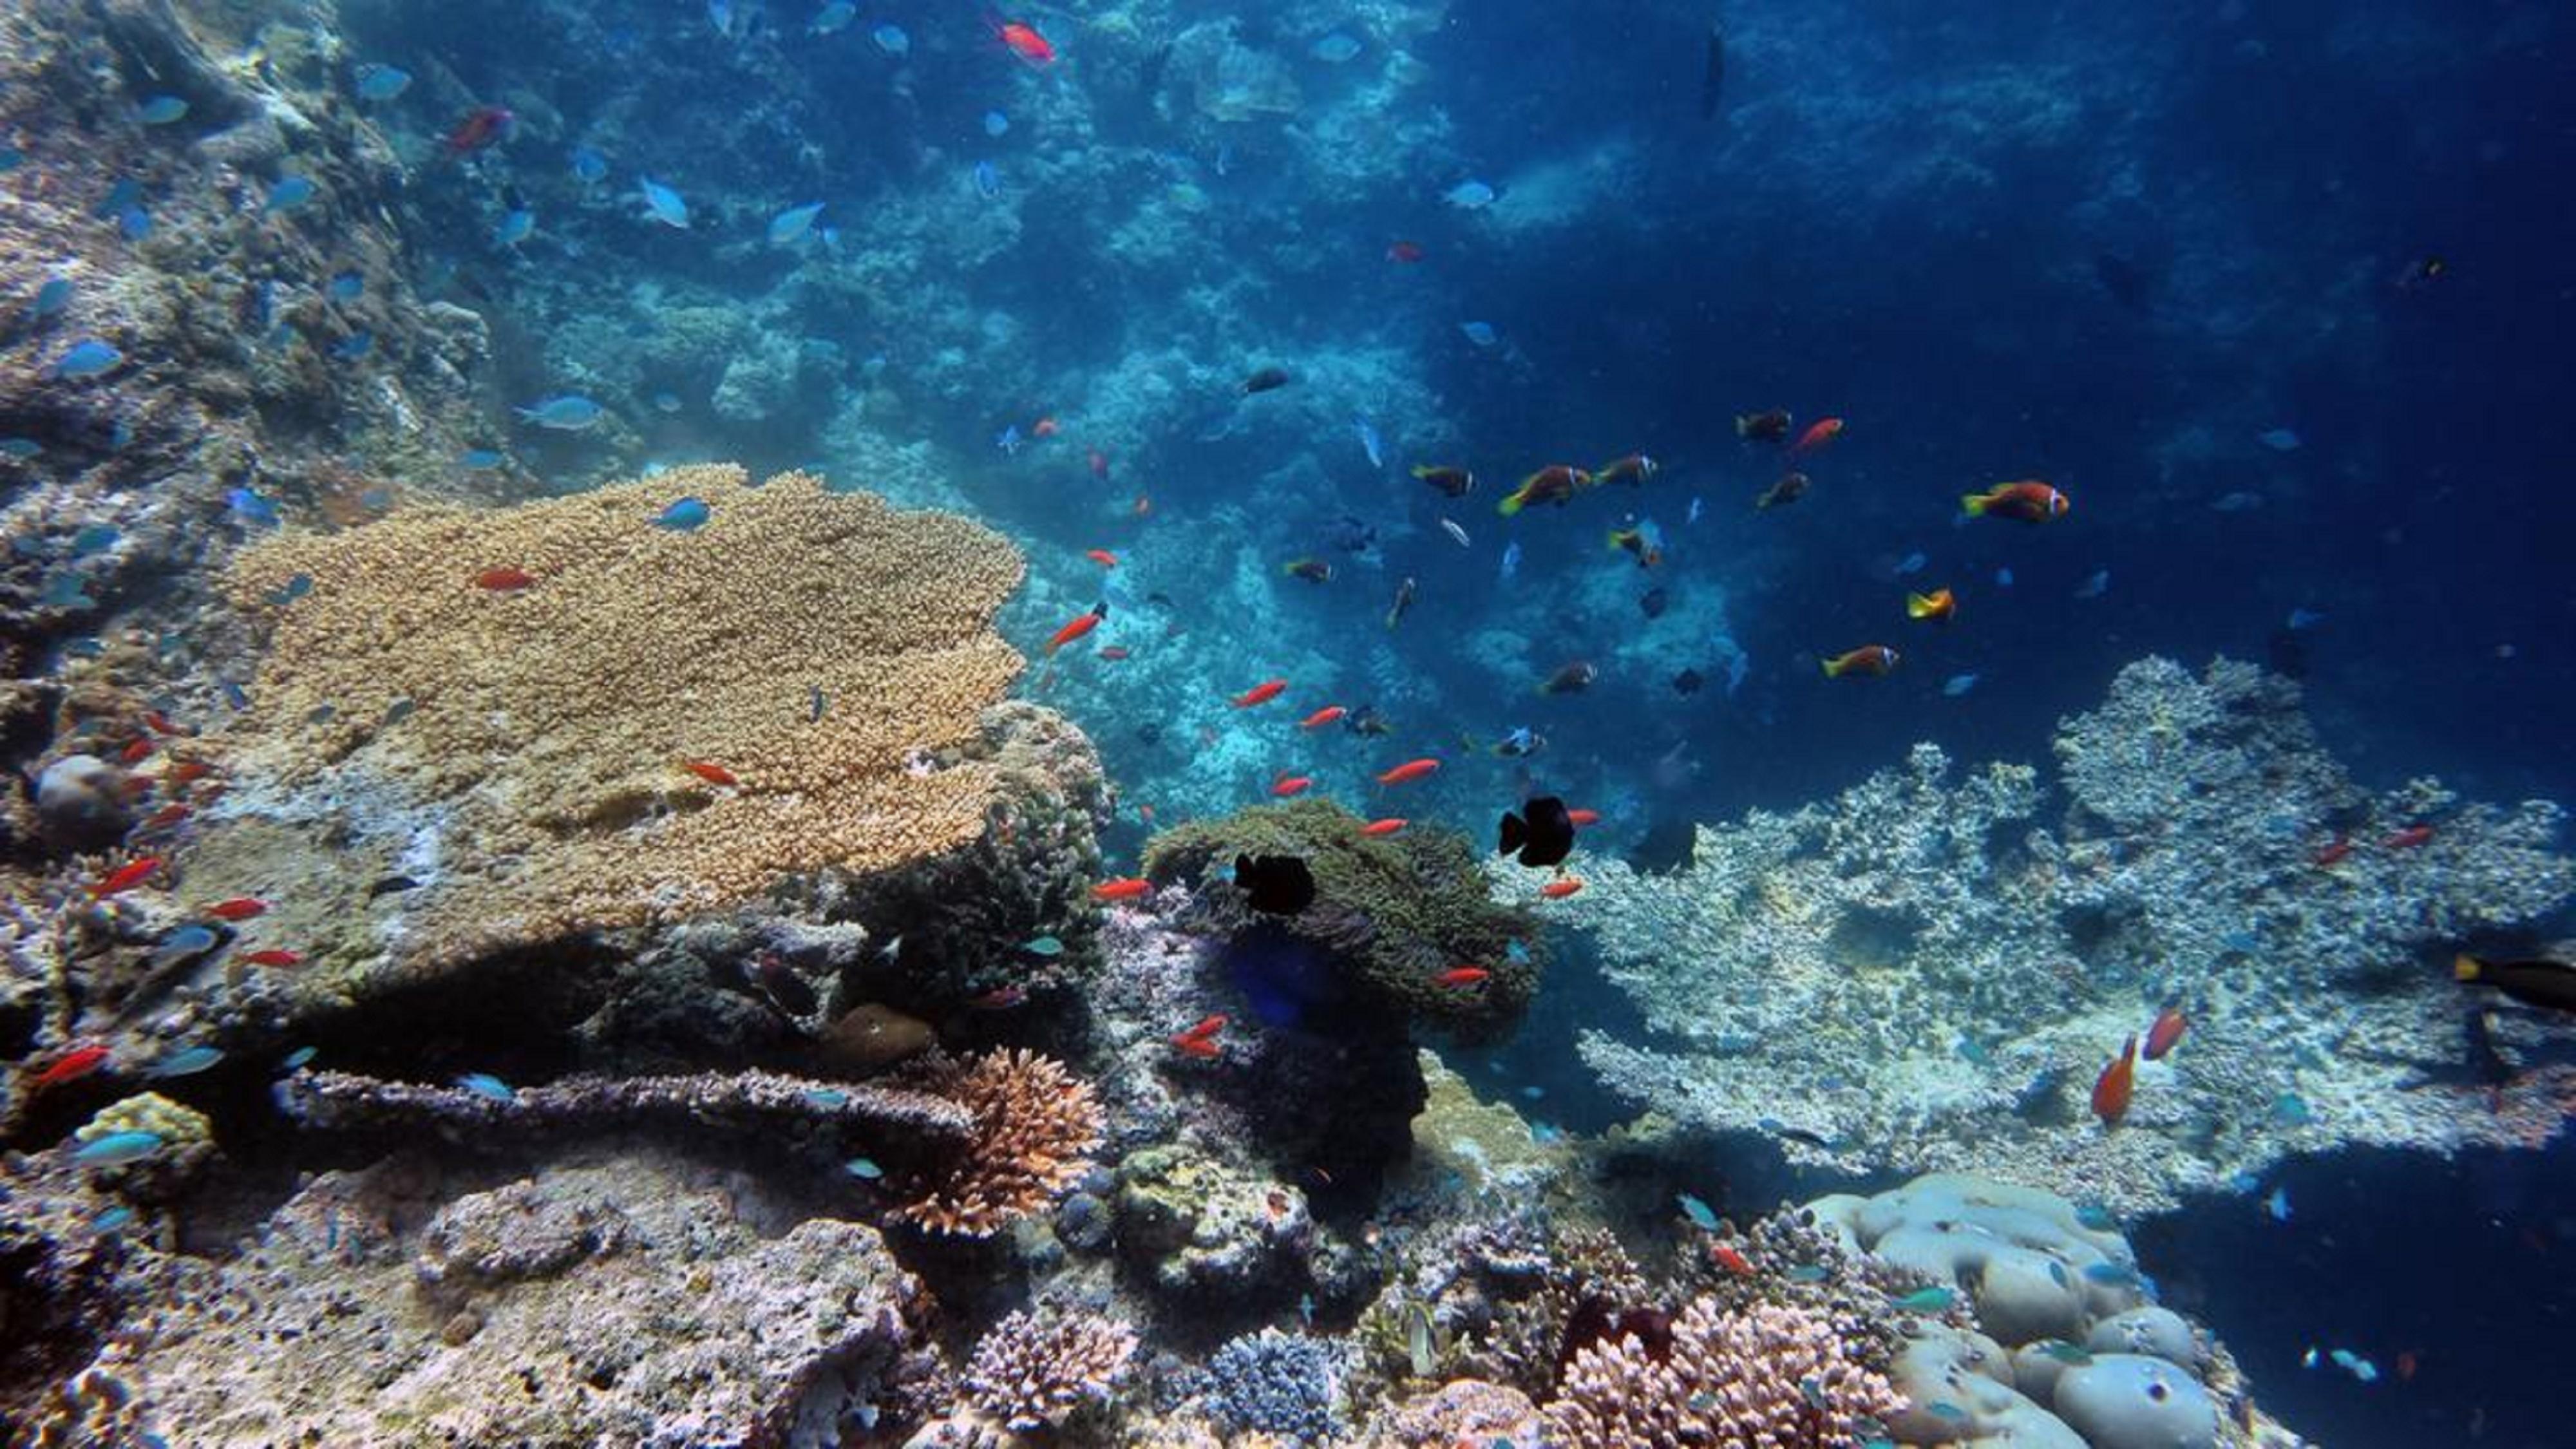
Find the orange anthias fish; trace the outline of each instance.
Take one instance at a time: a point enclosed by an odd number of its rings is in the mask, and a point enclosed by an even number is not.
[[[2311,858],[2318,867],[2331,867],[2351,855],[2355,848],[2355,843],[2349,837],[2339,836],[2334,840],[2318,849]]]
[[[1094,548],[1086,551],[1084,556],[1089,560],[1105,568],[1116,569],[1119,565],[1119,561],[1114,554],[1105,549]]]
[[[1790,448],[1789,452],[1794,455],[1803,455],[1817,450],[1834,441],[1845,429],[1844,421],[1838,417],[1827,417],[1812,423]]]
[[[1215,1040],[1229,1022],[1229,1017],[1220,1014],[1207,1017],[1188,1029],[1175,1034],[1169,1039],[1172,1045],[1184,1054],[1204,1059],[1214,1059],[1221,1054]]]
[[[2134,1088],[2134,1072],[2138,1043],[2136,1036],[2130,1036],[2121,1054],[2110,1062],[2101,1073],[2091,1093],[2090,1108],[2108,1129],[2116,1127],[2129,1109]]]
[[[1299,726],[1300,730],[1313,730],[1327,726],[1343,718],[1348,712],[1345,707],[1337,705],[1329,705],[1315,711],[1300,722]]]
[[[1562,879],[1553,880],[1540,887],[1541,897],[1551,900],[1562,900],[1584,889],[1584,881],[1577,877],[1567,877]]]
[[[2430,842],[2435,836],[2434,826],[2426,825],[2416,825],[2391,834],[2380,842],[2382,849],[2395,850],[2417,848]]]
[[[1052,416],[1044,416],[1033,422],[1031,430],[1032,436],[1037,439],[1044,439],[1056,436],[1060,430],[1060,423]]]
[[[138,857],[87,888],[93,899],[103,899],[139,885],[162,867],[163,861],[157,856]]]
[[[1130,877],[1113,879],[1096,884],[1091,892],[1094,899],[1104,901],[1123,901],[1137,899],[1149,893],[1151,885],[1147,879]]]
[[[1096,657],[1109,662],[1119,662],[1131,658],[1131,651],[1125,646],[1110,645],[1104,646],[1096,652]]]
[[[1252,707],[1278,697],[1287,687],[1287,680],[1280,678],[1274,678],[1261,683],[1231,699],[1232,707],[1239,709]]]
[[[120,753],[120,762],[127,764],[137,763],[151,755],[157,747],[156,741],[146,735],[132,740]]]
[[[497,592],[511,592],[531,587],[537,580],[534,576],[517,567],[501,566],[486,569],[476,574],[473,581],[477,588]]]
[[[1378,785],[1387,786],[1404,783],[1422,778],[1438,771],[1441,762],[1432,758],[1418,758],[1400,764],[1375,776]]]
[[[56,1059],[32,1080],[31,1088],[42,1089],[80,1079],[99,1069],[107,1062],[110,1054],[106,1046],[94,1042],[71,1048]]]
[[[1050,658],[1064,645],[1079,639],[1093,631],[1106,617],[1106,601],[1095,603],[1092,609],[1076,617],[1063,626],[1051,636],[1044,647],[1044,654]]]
[[[1908,618],[1920,621],[1947,622],[1954,616],[1956,605],[1954,593],[1949,588],[1941,588],[1928,593],[1909,593],[1905,602]]]
[[[1475,986],[1487,980],[1490,974],[1485,968],[1472,965],[1458,965],[1443,971],[1435,978],[1436,984],[1448,988],[1466,988]]]
[[[2162,1010],[2151,1025],[2143,1044],[2142,1057],[2149,1061],[2159,1060],[2175,1046],[2185,1033],[2188,1023],[2186,1016],[2179,1008],[2169,1006]]]
[[[482,106],[469,111],[444,139],[444,145],[450,156],[459,158],[485,148],[504,137],[515,119],[511,110],[497,106]]]
[[[1404,829],[1409,822],[1408,819],[1391,817],[1370,821],[1361,828],[1360,833],[1364,837],[1381,838],[1393,835]]]
[[[1055,48],[1033,26],[1021,21],[990,21],[994,35],[1019,59],[1034,68],[1047,66],[1057,58]]]
[[[251,897],[235,897],[218,902],[206,908],[206,914],[227,922],[239,922],[255,918],[266,913],[269,908],[267,902]]]
[[[685,770],[707,783],[722,787],[739,787],[740,781],[728,768],[716,762],[703,760],[684,760],[680,763]]]
[[[1829,678],[1839,678],[1846,675],[1883,676],[1891,672],[1900,662],[1899,652],[1885,645],[1871,644],[1820,661],[1825,675]]]
[[[245,953],[240,959],[247,964],[265,967],[291,967],[301,964],[303,957],[299,952],[281,948],[268,948]]]
[[[1312,777],[1283,774],[1274,780],[1269,792],[1276,798],[1290,798],[1303,793],[1312,787]]]
[[[1586,808],[1571,808],[1566,812],[1569,823],[1578,827],[1586,827],[1598,823],[1601,817],[1599,811]]]
[[[2065,516],[2072,506],[2065,495],[2048,483],[2036,479],[1995,484],[1984,492],[1962,495],[1962,508],[1969,517],[1993,516],[2031,523],[2045,523]]]
[[[1756,1272],[1754,1265],[1738,1249],[1723,1241],[1712,1241],[1709,1251],[1711,1259],[1729,1272],[1738,1276],[1753,1276]]]

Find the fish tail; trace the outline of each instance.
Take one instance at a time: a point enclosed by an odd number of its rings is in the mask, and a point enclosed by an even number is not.
[[[1962,495],[1961,506],[1967,516],[1976,517],[1984,515],[1993,500],[1988,495],[1977,493]]]
[[[1498,505],[1497,511],[1501,516],[1508,517],[1514,516],[1524,508],[1527,502],[1526,491],[1517,491],[1502,499]]]
[[[2465,954],[2455,955],[2453,966],[2453,973],[2455,980],[2463,982],[2473,982],[2479,980],[2485,970],[2485,963],[2472,956]]]
[[[1836,659],[1826,658],[1819,661],[1824,675],[1829,678],[1839,677],[1844,671],[1844,665]]]
[[[1932,600],[1923,594],[1908,592],[1906,603],[1908,618],[1919,620],[1928,617],[1936,608]]]
[[[1607,548],[1615,551],[1625,546],[1625,540],[1620,530],[1612,529],[1607,532]]]
[[[1527,839],[1525,823],[1518,815],[1506,812],[1502,817],[1500,827],[1501,853],[1508,854],[1518,849]]]

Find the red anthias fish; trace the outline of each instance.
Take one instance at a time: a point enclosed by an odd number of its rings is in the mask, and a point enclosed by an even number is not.
[[[443,143],[450,156],[461,157],[486,148],[504,138],[516,119],[507,107],[483,106],[468,112],[450,132]]]
[[[1389,786],[1420,779],[1438,770],[1441,762],[1436,759],[1426,757],[1407,761],[1375,776],[1378,785]]]
[[[2420,824],[2392,833],[2380,842],[2382,849],[2395,850],[2417,848],[2429,843],[2434,837],[2435,831],[2433,826]]]
[[[1213,1059],[1221,1055],[1215,1039],[1229,1022],[1228,1016],[1220,1014],[1208,1016],[1187,1030],[1173,1035],[1169,1040],[1176,1049],[1187,1055],[1204,1059]]]
[[[488,591],[505,592],[515,591],[532,586],[536,581],[534,576],[516,567],[503,566],[485,569],[474,576],[474,586]]]
[[[2178,1007],[2167,1007],[2161,1011],[2150,1027],[2143,1045],[2142,1056],[2149,1061],[2158,1060],[2173,1048],[2184,1035],[2188,1025],[2188,1019]]]
[[[1551,881],[1540,887],[1539,894],[1548,900],[1562,900],[1582,890],[1585,883],[1578,877],[1568,877]]]
[[[89,894],[95,899],[103,899],[138,885],[161,868],[163,862],[158,856],[143,856],[119,868],[88,888]]]
[[[689,773],[710,784],[722,787],[739,787],[740,781],[727,767],[715,762],[702,760],[685,760],[680,763]]]
[[[1050,657],[1065,644],[1072,642],[1088,634],[1106,618],[1106,602],[1095,605],[1091,610],[1077,616],[1058,630],[1046,643],[1044,653]]]
[[[2329,868],[2347,858],[2355,848],[2355,843],[2348,837],[2338,836],[2335,840],[2317,850],[2312,858],[2315,865]]]
[[[1738,1249],[1723,1241],[1713,1241],[1709,1249],[1711,1260],[1729,1272],[1738,1276],[1753,1276],[1756,1272],[1754,1265]]]
[[[1232,707],[1239,709],[1255,706],[1277,697],[1287,689],[1287,680],[1274,678],[1260,683],[1243,693],[1231,699]]]
[[[1381,838],[1399,833],[1409,823],[1407,819],[1390,817],[1371,821],[1361,828],[1360,833],[1364,837]]]
[[[1312,777],[1297,775],[1282,775],[1276,779],[1270,788],[1270,793],[1276,798],[1289,798],[1302,794],[1313,786]]]
[[[32,1088],[40,1089],[74,1081],[97,1070],[105,1064],[109,1056],[109,1049],[104,1045],[89,1043],[71,1049],[56,1059],[32,1080]]]
[[[300,964],[304,958],[300,953],[290,949],[278,948],[265,948],[244,953],[240,958],[246,964],[265,967],[292,967]]]
[[[1119,878],[1095,884],[1091,892],[1094,899],[1104,901],[1121,901],[1137,899],[1147,894],[1151,888],[1150,882],[1142,878]]]
[[[2107,1129],[2116,1127],[2129,1109],[2134,1088],[2134,1071],[2138,1045],[2137,1037],[2127,1039],[2122,1053],[2108,1064],[2098,1078],[2091,1095],[2090,1107]]]
[[[1586,808],[1572,808],[1567,811],[1568,821],[1579,828],[1598,823],[1601,817],[1598,811]]]
[[[1051,63],[1058,57],[1055,48],[1033,26],[1021,21],[987,20],[995,37],[1018,58],[1032,67],[1042,67]]]
[[[227,922],[238,922],[252,919],[265,913],[269,908],[267,902],[251,897],[236,897],[220,901],[206,908],[206,914]]]
[[[1460,965],[1445,970],[1435,978],[1437,985],[1450,988],[1468,988],[1482,983],[1488,979],[1490,973],[1484,968],[1471,965]]]
[[[1329,705],[1317,710],[1299,722],[1299,729],[1309,731],[1329,725],[1343,718],[1347,713],[1347,708],[1337,705]]]

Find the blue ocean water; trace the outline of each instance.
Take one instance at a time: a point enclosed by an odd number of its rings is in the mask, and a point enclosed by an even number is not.
[[[2565,720],[2576,697],[2564,489],[2576,247],[2576,17],[2547,5],[2226,1],[2184,9],[2023,3],[1612,4],[1080,5],[1034,15],[1056,50],[1040,64],[967,10],[896,0],[858,5],[468,0],[340,7],[350,93],[396,168],[404,285],[482,317],[488,354],[472,387],[491,430],[458,465],[535,497],[700,459],[799,469],[988,522],[1030,560],[1003,628],[1033,658],[1069,619],[1106,615],[1022,686],[1093,736],[1123,801],[1104,844],[1130,864],[1153,829],[1263,801],[1293,777],[1361,812],[1489,832],[1500,809],[1549,793],[1600,813],[1588,849],[1669,865],[1694,825],[1829,797],[1928,739],[1962,762],[2048,759],[2052,730],[2142,656],[2245,658],[2298,680],[2327,748],[2373,788],[2432,773],[2474,799],[2576,798]],[[2167,1293],[2229,1341],[2271,1411],[2328,1444],[2545,1444],[2564,1437],[2547,1375],[2575,1295],[2567,1141],[2531,1153],[2347,1154],[2283,1172],[2295,1214],[2269,1220],[2252,1194],[2201,1200],[2139,1232]],[[1602,1132],[1633,1114],[1576,1059],[1576,1031],[1646,1032],[1578,934],[1516,1038],[1455,1054],[1470,1080],[1566,1130]],[[1743,1203],[1842,1186],[1759,1148],[1715,1169]],[[1968,517],[1964,495],[2036,479],[2067,500],[2053,522]],[[383,329],[305,309],[339,369],[391,368]],[[1502,498],[1551,464],[1587,475],[1570,500],[1501,513]],[[2300,1367],[2306,1349],[2368,1349],[2382,1381]],[[1899,660],[1883,677],[1829,677],[1819,662],[1881,645]],[[1440,762],[1427,782],[1379,785],[1377,773],[1410,758]],[[1948,621],[1909,619],[1907,594],[1952,595]],[[1228,699],[1276,677],[1279,701],[1237,710]],[[1473,471],[1462,492],[1414,476],[1419,466]],[[1794,500],[1756,507],[1791,472],[1808,479]],[[336,305],[379,305],[353,272]]]

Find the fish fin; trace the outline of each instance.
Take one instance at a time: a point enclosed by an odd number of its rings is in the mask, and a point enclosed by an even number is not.
[[[1842,671],[1835,660],[1828,658],[1821,658],[1819,662],[1824,675],[1829,678],[1839,677]]]
[[[1526,825],[1517,814],[1506,812],[1501,818],[1500,831],[1501,854],[1511,854],[1527,841]]]
[[[1514,516],[1523,509],[1527,501],[1526,495],[1519,491],[1502,499],[1498,505],[1497,512],[1502,516],[1509,517]]]
[[[1914,619],[1922,619],[1929,615],[1935,607],[1931,599],[1921,593],[1908,593],[1906,603],[1908,617]]]
[[[2453,965],[2453,973],[2455,980],[2463,982],[2474,982],[2479,980],[2485,969],[2485,963],[2472,956],[2463,953],[2456,955]]]
[[[1986,512],[1991,500],[1983,494],[1972,493],[1962,495],[1961,505],[1965,514],[1971,517],[1981,516]]]

